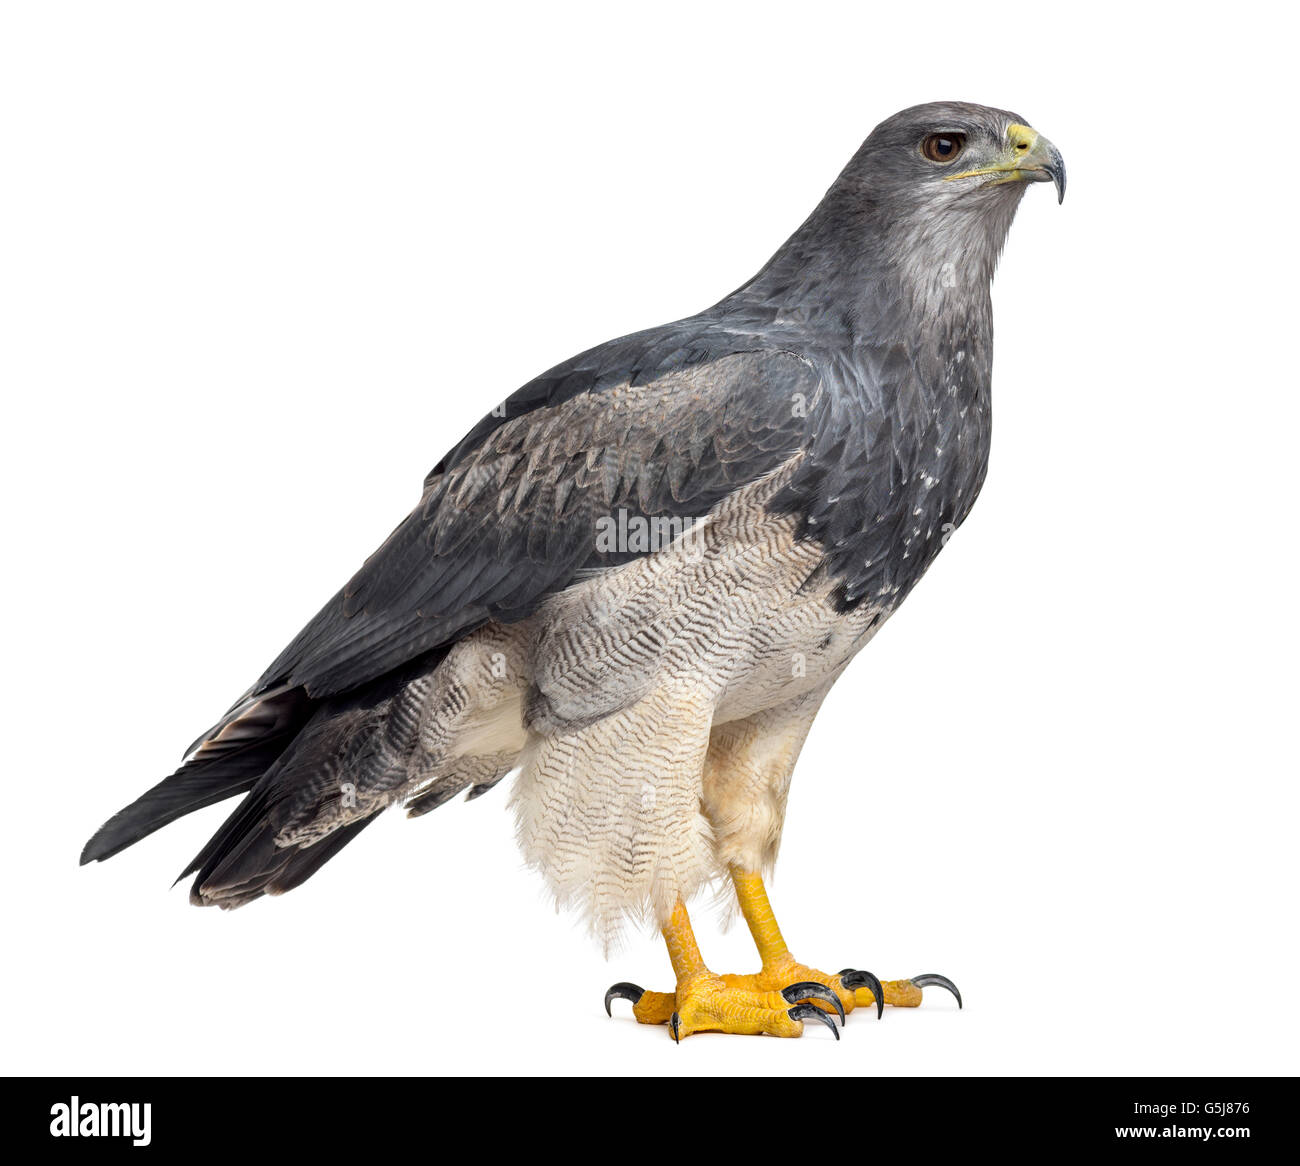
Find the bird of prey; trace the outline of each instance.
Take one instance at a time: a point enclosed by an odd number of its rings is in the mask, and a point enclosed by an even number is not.
[[[110,819],[85,846],[82,863],[107,858],[176,818],[236,794],[244,799],[188,866],[193,903],[231,908],[299,886],[394,802],[421,816],[465,790],[474,799],[517,772],[511,800],[522,850],[562,903],[582,909],[598,939],[608,942],[627,918],[651,919],[662,930],[677,983],[668,993],[617,983],[605,998],[629,998],[637,1021],[666,1025],[675,1040],[702,1031],[800,1036],[808,1019],[836,1027],[854,1006],[917,1005],[925,985],[955,986],[937,974],[883,982],[856,968],[830,975],[797,961],[784,943],[763,884],[776,856],[794,764],[824,697],[850,661],[905,599],[974,502],[985,477],[990,437],[991,275],[1027,183],[1052,181],[1063,198],[1066,174],[1059,150],[1015,114],[978,105],[941,101],[890,116],[871,133],[810,216],[751,280],[704,312],[601,344],[532,379],[482,420],[428,473],[418,505],[219,722],[192,746],[181,768]],[[685,904],[713,879],[729,880],[759,951],[758,972],[718,976],[702,960]]]

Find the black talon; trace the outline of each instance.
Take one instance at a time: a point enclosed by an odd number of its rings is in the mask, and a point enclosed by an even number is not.
[[[792,1004],[812,998],[822,999],[833,1005],[840,1018],[841,1026],[846,1022],[845,1010],[837,995],[829,988],[819,983],[810,981],[794,983],[782,990],[781,994],[786,1001]]]
[[[948,978],[939,974],[929,973],[911,977],[910,982],[919,988],[924,988],[930,986],[937,986],[942,987],[951,992],[956,999],[960,1010],[963,1006],[961,994],[955,984]]]
[[[607,990],[604,1000],[607,1015],[612,1017],[611,1001],[616,998],[626,999],[633,1003],[634,1007],[640,1000],[644,994],[644,989],[637,985],[627,982],[619,982],[614,984]]]
[[[884,1002],[884,993],[880,982],[871,972],[852,969],[844,969],[840,974],[841,983],[845,988],[854,989],[865,987],[871,990],[877,1006],[878,1019],[883,1016]]]
[[[671,1033],[675,1043],[680,1043],[680,1036],[679,1032],[680,1026],[680,1018],[678,1013],[674,1011],[670,1019],[670,1025]]]
[[[839,1029],[829,1014],[812,1004],[800,1003],[789,1009],[787,1015],[794,1020],[800,1020],[817,1019],[830,1028],[836,1040],[840,1039]]]

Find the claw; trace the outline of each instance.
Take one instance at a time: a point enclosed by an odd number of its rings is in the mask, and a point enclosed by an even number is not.
[[[956,999],[960,1010],[962,1006],[962,997],[956,985],[948,978],[939,974],[929,973],[910,977],[910,982],[919,988],[924,988],[930,986],[937,986],[942,987],[951,992]]]
[[[619,982],[614,984],[607,990],[604,1000],[607,1015],[612,1016],[611,1001],[616,998],[626,999],[633,1003],[634,1007],[638,1003],[644,994],[644,989],[637,985],[627,982]]]
[[[800,1003],[789,1009],[787,1015],[794,1020],[801,1020],[817,1019],[830,1028],[836,1040],[840,1039],[839,1030],[830,1015],[815,1005],[806,1003]]]
[[[674,1011],[670,1019],[670,1030],[675,1043],[680,1043],[680,1027],[681,1021],[678,1013]]]
[[[884,1002],[884,992],[879,980],[871,972],[852,969],[844,969],[839,974],[843,987],[853,990],[862,987],[870,989],[876,1002],[878,1019],[883,1016]]]
[[[839,1015],[841,1026],[846,1022],[845,1010],[837,995],[829,988],[819,983],[811,981],[804,981],[790,985],[782,990],[781,994],[786,1001],[792,1004],[812,998],[822,999],[831,1004]]]

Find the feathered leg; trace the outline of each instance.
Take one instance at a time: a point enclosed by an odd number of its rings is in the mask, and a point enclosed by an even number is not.
[[[718,855],[729,871],[741,909],[759,951],[761,966],[757,973],[715,975],[702,962],[684,906],[679,902],[663,932],[678,982],[674,993],[647,992],[634,984],[615,984],[606,994],[607,1012],[614,997],[632,1000],[636,1018],[643,1023],[669,1024],[676,1037],[698,1031],[755,1032],[796,1035],[802,1026],[793,1022],[810,1017],[833,1023],[831,1013],[843,1017],[856,1006],[875,1006],[879,1016],[885,1004],[911,1008],[921,1004],[923,987],[942,986],[962,1002],[955,985],[942,976],[924,975],[881,983],[872,973],[847,968],[832,976],[795,960],[777,924],[759,869],[775,861],[791,772],[825,688],[741,721],[728,722],[712,730],[704,770],[702,806],[714,832]]]

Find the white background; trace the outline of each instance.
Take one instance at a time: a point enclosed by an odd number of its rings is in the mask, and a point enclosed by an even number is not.
[[[525,5],[8,3],[0,30],[5,566],[3,1066],[19,1073],[1187,1074],[1296,1072],[1294,195],[1297,146],[1288,30],[1272,6],[927,4]],[[608,963],[519,862],[503,792],[412,823],[390,813],[298,892],[230,914],[192,909],[170,881],[229,811],[215,806],[102,865],[78,869],[79,847],[101,821],[163,775],[414,504],[422,475],[491,406],[535,373],[600,340],[704,308],[752,274],[805,216],[873,125],[903,106],[943,97],[1013,108],[1063,149],[1071,180],[1063,208],[1046,187],[1028,191],[997,280],[996,434],[991,476],[975,513],[903,610],[854,665],[825,706],[797,773],[773,898],[796,955],[831,971],[853,964],[892,978],[937,969],[963,987],[965,1012],[936,990],[921,1010],[851,1018],[842,1042],[703,1037],[682,1043],[600,1008],[605,985],[623,978],[665,989],[669,966],[656,937],[638,934]],[[696,915],[703,951],[718,970],[748,970],[754,957],[743,927],[721,935],[705,906]]]

